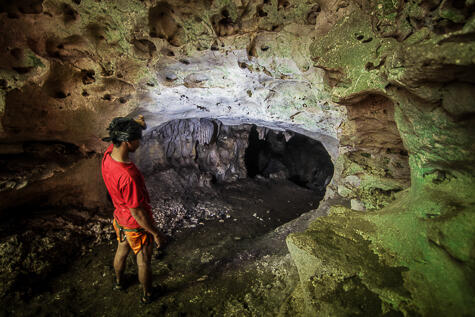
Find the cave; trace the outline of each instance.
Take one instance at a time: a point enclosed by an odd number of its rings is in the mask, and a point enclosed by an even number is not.
[[[475,101],[475,5],[473,1],[266,0],[192,1],[186,0],[102,1],[93,0],[33,1],[0,1],[0,256],[0,316],[123,316],[128,315],[198,316],[475,316]],[[101,160],[110,143],[103,141],[113,117],[137,118],[141,114],[146,122],[139,148],[130,157],[142,174],[150,197],[153,222],[169,239],[168,245],[154,252],[152,262],[154,298],[150,305],[141,305],[136,259],[128,256],[125,274],[128,283],[125,292],[113,291],[116,238],[112,223],[114,210],[101,174]]]
[[[134,155],[134,160],[147,179],[147,185],[151,194],[154,215],[161,228],[171,235],[186,228],[193,228],[207,220],[224,221],[233,217],[234,232],[244,225],[251,237],[261,235],[318,207],[333,174],[333,166],[330,156],[319,141],[289,130],[279,131],[253,124],[227,125],[216,119],[201,118],[199,119],[179,119],[166,122],[152,129],[144,136],[141,146]],[[247,220],[257,220],[257,223],[248,223]],[[254,173],[256,166],[261,167]],[[253,225],[254,231],[248,230]]]

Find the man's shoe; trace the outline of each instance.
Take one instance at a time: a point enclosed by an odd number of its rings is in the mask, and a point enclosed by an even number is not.
[[[123,283],[118,283],[114,278],[113,287],[112,289],[115,291],[125,291],[125,289],[123,285],[121,284]]]
[[[141,303],[145,305],[152,303],[153,299],[152,301],[152,296],[151,294],[149,295],[142,295],[141,299]]]

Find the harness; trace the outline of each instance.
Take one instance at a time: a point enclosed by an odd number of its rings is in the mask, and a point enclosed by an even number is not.
[[[120,225],[116,219],[115,217],[114,220],[114,221],[116,225],[119,229],[119,238],[120,242],[126,241],[125,240],[125,232],[144,232],[146,231],[142,228],[125,228]]]

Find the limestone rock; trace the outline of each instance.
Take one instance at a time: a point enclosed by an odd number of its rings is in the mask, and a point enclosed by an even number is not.
[[[286,241],[290,252],[299,272],[301,286],[304,292],[307,314],[344,315],[351,313],[366,315],[381,315],[389,311],[399,310],[409,302],[410,298],[403,285],[403,272],[408,269],[401,267],[393,267],[380,261],[377,256],[371,249],[369,241],[350,228],[354,225],[358,225],[366,231],[371,230],[371,224],[343,212],[341,215],[328,216],[325,220],[319,220],[311,225],[305,233],[292,234],[288,236]],[[408,307],[409,313],[413,312]]]
[[[326,0],[318,1],[185,1],[106,1],[86,0],[64,2],[35,0],[1,2],[0,7],[0,141],[2,149],[2,208],[14,207],[18,201],[53,204],[79,204],[105,208],[104,189],[99,172],[99,158],[106,145],[100,141],[112,117],[143,113],[150,126],[148,137],[172,120],[217,118],[225,125],[257,124],[256,140],[268,142],[269,128],[278,131],[287,145],[297,132],[322,142],[336,167],[332,183],[334,199],[346,198],[363,204],[372,213],[352,213],[347,217],[334,215],[304,233],[290,236],[288,243],[300,271],[309,310],[326,314],[386,314],[397,310],[405,314],[434,315],[442,311],[447,315],[456,310],[473,316],[473,291],[466,276],[473,276],[473,207],[475,134],[473,116],[475,1],[430,0],[410,1]],[[203,130],[188,129],[196,123],[167,132],[168,148],[157,138],[150,138],[150,156],[142,166],[147,169],[170,165],[182,166],[181,172],[162,171],[168,181],[182,173],[188,176],[177,181],[176,190],[183,190],[187,184],[198,184],[208,193],[213,179],[230,180],[243,176],[242,155],[245,151],[248,130],[240,131],[237,140],[225,139],[231,131],[219,129],[221,139],[213,143],[216,127],[203,123]],[[57,142],[75,147],[75,153],[66,162],[54,157],[36,164],[27,155],[13,149],[30,142]],[[271,177],[295,176],[311,184],[316,161],[296,172],[277,159],[279,141],[271,158],[261,155],[261,165]],[[168,212],[178,214],[177,223],[187,216],[183,205],[171,203]],[[28,269],[48,270],[46,263],[29,259]],[[208,173],[196,172],[199,165],[208,167]],[[203,205],[196,209],[204,215],[209,206]],[[51,244],[43,240],[46,252]],[[320,175],[324,185],[328,175]],[[19,242],[10,242],[21,250]],[[314,271],[320,267],[324,275]],[[337,252],[343,248],[348,254]]]

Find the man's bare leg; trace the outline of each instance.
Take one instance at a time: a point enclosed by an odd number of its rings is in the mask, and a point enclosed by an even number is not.
[[[151,261],[153,241],[150,238],[149,244],[145,246],[144,245],[137,255],[137,259],[138,271],[139,280],[143,287],[144,295],[148,297],[151,296],[152,288],[152,280]]]
[[[125,270],[127,257],[130,251],[130,247],[126,240],[126,238],[123,242],[118,242],[118,246],[114,259],[114,266],[116,277],[116,284],[121,285],[123,277],[123,274]]]

